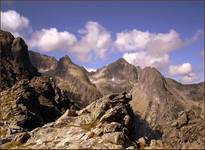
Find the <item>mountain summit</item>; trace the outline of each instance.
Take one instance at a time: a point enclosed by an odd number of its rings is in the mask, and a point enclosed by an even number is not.
[[[109,93],[116,92],[129,91],[132,87],[135,82],[137,82],[138,75],[137,68],[134,66],[128,63],[125,59],[121,58],[116,61],[110,64],[99,69],[95,72],[89,75],[90,80],[94,83],[103,94],[107,94]]]

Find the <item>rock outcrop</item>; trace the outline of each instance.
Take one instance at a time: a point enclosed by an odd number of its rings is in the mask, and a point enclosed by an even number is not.
[[[67,148],[71,149],[76,148],[80,149],[91,148],[95,149],[96,148],[106,149],[109,148],[113,149],[125,148],[131,145],[133,145],[131,141],[133,128],[134,115],[129,105],[129,101],[133,98],[127,93],[123,93],[121,94],[113,94],[102,98],[95,101],[83,109],[79,111],[67,110],[65,114],[60,117],[59,119],[40,128],[37,128],[25,134],[29,134],[30,135],[25,137],[25,141],[20,144],[16,144],[16,140],[12,139],[10,142],[6,143],[1,146],[3,148],[7,148],[13,144],[11,148]]]
[[[22,38],[14,38],[12,34],[11,33],[0,30],[0,57],[1,55],[0,64],[0,72],[1,76],[0,81],[0,91],[2,91],[9,88],[13,85],[18,81],[22,79],[30,79],[35,76],[39,76],[40,74],[37,70],[31,63],[29,59],[28,49],[27,46]]]
[[[33,129],[41,126],[49,122],[55,121],[58,118],[68,109],[74,110],[79,108],[72,103],[68,98],[65,93],[60,90],[54,83],[52,79],[48,77],[34,77],[32,80],[24,79],[18,82],[11,88],[2,92],[1,91],[0,106],[0,117],[2,126],[1,127],[1,133],[3,132],[9,134],[19,133],[25,131],[29,131]],[[0,136],[5,136],[4,134]]]

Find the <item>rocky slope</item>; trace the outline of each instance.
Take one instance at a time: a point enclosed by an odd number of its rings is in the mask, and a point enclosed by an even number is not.
[[[89,77],[90,79],[97,87],[103,95],[120,92],[127,91],[127,92],[131,90],[135,82],[136,84],[138,77],[137,68],[134,66],[130,64],[125,60],[122,58],[112,63],[99,69],[95,72],[89,73]]]
[[[14,38],[12,34],[11,33],[0,30],[0,57],[1,55],[0,64],[0,72],[1,76],[0,81],[0,91],[9,88],[13,85],[18,81],[22,79],[30,79],[35,76],[39,76],[41,74],[39,73],[38,73],[36,68],[31,64],[29,57],[28,50],[27,46],[22,38]]]
[[[160,131],[162,140],[168,144],[172,148],[187,148],[191,146],[194,148],[199,148],[204,147],[204,141],[203,134],[201,134],[205,132],[204,124],[201,122],[204,122],[204,83],[197,84],[193,85],[184,85],[177,82],[173,80],[165,78],[154,68],[147,67],[139,72],[139,79],[138,81],[132,90],[133,98],[131,105],[135,114],[140,115],[142,119],[146,120],[152,129]],[[142,123],[140,132],[136,132],[137,135],[143,134],[144,135],[150,136],[150,135]],[[191,136],[193,138],[187,138]]]
[[[49,56],[41,55],[35,52],[30,52],[30,56],[32,64],[40,71],[46,76],[52,76],[56,81],[60,89],[65,90],[68,92],[70,98],[74,99],[79,105],[79,106],[83,107],[87,105],[93,101],[101,97],[101,93],[97,90],[96,86],[92,83],[90,81],[87,75],[87,71],[84,68],[74,64],[68,56],[63,57],[58,61],[55,59]]]

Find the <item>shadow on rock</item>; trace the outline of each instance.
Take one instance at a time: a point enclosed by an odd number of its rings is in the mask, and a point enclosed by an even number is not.
[[[157,140],[161,140],[162,138],[162,132],[158,130],[155,130],[150,127],[148,122],[140,117],[139,115],[135,115],[135,122],[134,133],[133,138],[135,139],[139,139],[141,137],[146,137],[150,140],[153,139]]]

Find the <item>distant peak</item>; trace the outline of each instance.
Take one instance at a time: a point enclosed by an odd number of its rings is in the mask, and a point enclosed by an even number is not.
[[[119,65],[123,65],[130,64],[123,58],[119,58],[119,59],[112,63],[111,65],[118,64]]]
[[[144,72],[151,73],[160,74],[160,72],[154,67],[153,67],[147,66],[149,67],[145,67],[144,70],[143,68]]]
[[[129,63],[123,58],[119,58],[116,62],[125,63]]]
[[[69,56],[67,55],[63,56],[65,57],[60,58],[59,62],[60,64],[67,65],[72,64],[72,62]]]
[[[72,63],[72,62],[69,56],[67,55],[63,56],[65,57],[60,58],[59,62],[60,61],[67,62]]]

